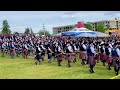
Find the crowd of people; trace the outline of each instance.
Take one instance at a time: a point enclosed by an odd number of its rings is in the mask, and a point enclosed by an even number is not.
[[[87,64],[90,66],[89,71],[91,73],[95,73],[94,70],[95,65],[101,61],[103,64],[104,67],[107,63],[108,70],[111,70],[111,67],[114,67],[115,74],[118,75],[120,68],[120,37],[105,37],[100,38],[100,37],[93,38],[87,37],[89,38],[81,37],[77,37],[63,36],[55,37],[56,36],[45,37],[47,36],[41,37],[33,35],[24,35],[14,34],[12,35],[0,35],[0,40],[1,54],[2,56],[0,57],[5,57],[6,54],[10,54],[10,56],[13,60],[14,57],[18,57],[22,54],[23,58],[28,58],[28,56],[35,56],[36,61],[35,62],[36,65],[40,64],[43,60],[44,61],[45,56],[47,55],[48,59],[48,63],[51,63],[51,60],[52,58],[56,60],[57,59],[58,66],[61,66],[61,62],[64,60],[68,61],[67,66],[69,69],[71,66],[71,62],[76,63],[77,60],[76,60],[79,55],[79,60],[81,60],[81,63],[83,66]]]

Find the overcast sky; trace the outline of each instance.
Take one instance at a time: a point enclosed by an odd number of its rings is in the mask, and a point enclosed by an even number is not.
[[[0,11],[0,29],[2,26],[2,21],[5,19],[7,19],[9,24],[12,31],[13,32],[17,31],[18,32],[24,32],[24,31],[26,27],[31,27],[35,33],[36,32],[37,32],[42,29],[42,25],[45,24],[46,28],[46,29],[50,31],[51,34],[52,32],[52,28],[57,26],[68,25],[75,24],[79,21],[89,22],[94,21],[102,20],[106,20],[110,19],[111,20],[117,17],[120,17],[120,11]]]

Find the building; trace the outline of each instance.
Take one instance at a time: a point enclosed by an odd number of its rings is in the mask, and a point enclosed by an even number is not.
[[[104,24],[104,26],[109,27],[109,30],[120,30],[120,20],[116,19],[114,20],[107,20],[94,22],[88,22],[86,23],[92,24],[93,27],[92,30],[97,31],[97,26],[100,22]]]
[[[59,33],[68,31],[74,28],[77,24],[73,25],[69,25],[56,27],[53,27],[53,34],[58,34]]]
[[[102,23],[107,27],[109,27],[109,30],[120,30],[120,20],[116,18],[114,19],[116,20],[106,20],[93,22],[87,22],[87,23],[92,25],[93,26],[92,30],[95,31],[97,31],[97,25],[101,22]],[[57,27],[53,27],[53,34],[57,34],[63,32],[68,31],[74,28],[77,24],[72,25],[61,26]]]

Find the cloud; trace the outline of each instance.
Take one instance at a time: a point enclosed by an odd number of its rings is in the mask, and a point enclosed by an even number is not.
[[[103,15],[112,15],[119,14],[120,12],[120,11],[107,11],[103,13],[105,14]]]

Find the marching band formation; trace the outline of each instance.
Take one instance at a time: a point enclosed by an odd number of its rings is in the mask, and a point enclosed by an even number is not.
[[[53,37],[39,37],[32,35],[23,35],[16,34],[12,35],[1,35],[0,38],[1,56],[4,57],[5,57],[6,54],[10,54],[10,57],[13,59],[15,56],[18,57],[22,54],[23,58],[28,58],[28,56],[35,56],[36,61],[35,64],[37,65],[44,61],[44,58],[47,54],[48,62],[49,63],[53,62],[52,61],[52,59],[57,59],[58,66],[61,66],[61,62],[64,60],[68,61],[67,66],[70,69],[72,61],[73,63],[77,62],[77,57],[79,57],[79,61],[80,59],[82,65],[85,66],[83,65],[89,64],[90,67],[89,72],[91,73],[95,73],[94,70],[95,65],[101,61],[103,64],[103,66],[106,66],[107,63],[108,68],[106,69],[111,70],[111,67],[114,67],[115,74],[118,75],[120,68],[120,41],[119,43],[120,38],[119,37],[115,37],[97,38],[86,38],[78,37],[80,38],[74,37],[65,36]]]

